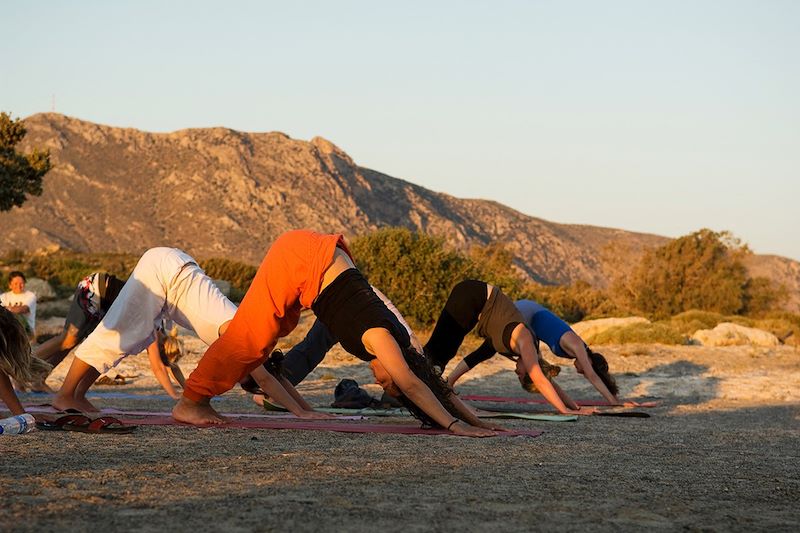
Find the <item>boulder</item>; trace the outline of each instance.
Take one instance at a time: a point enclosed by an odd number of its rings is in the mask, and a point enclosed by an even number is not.
[[[572,328],[578,336],[585,340],[590,338],[602,332],[612,328],[621,327],[639,323],[649,323],[650,321],[643,317],[626,317],[624,318],[607,318],[583,321],[572,325]]]
[[[46,301],[55,299],[57,296],[56,292],[48,282],[42,279],[33,277],[26,280],[25,289],[36,294],[37,301]]]
[[[712,329],[698,330],[691,337],[694,342],[704,346],[756,345],[770,347],[779,345],[780,343],[777,337],[771,333],[763,330],[742,326],[734,323],[722,322]]]

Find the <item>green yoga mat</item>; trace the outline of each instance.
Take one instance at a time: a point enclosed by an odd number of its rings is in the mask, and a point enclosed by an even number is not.
[[[520,413],[502,413],[487,411],[479,411],[477,414],[479,418],[511,418],[529,420],[556,422],[570,422],[577,421],[578,416],[572,415],[556,415],[542,414]],[[316,410],[333,414],[350,415],[375,416],[381,417],[396,416],[409,416],[410,414],[405,408],[379,409],[370,408],[356,409],[334,408],[316,408]]]

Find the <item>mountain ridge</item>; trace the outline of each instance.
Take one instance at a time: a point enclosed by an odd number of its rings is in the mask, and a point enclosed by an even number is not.
[[[24,119],[28,133],[21,148],[49,147],[54,166],[45,178],[43,196],[30,198],[22,207],[0,214],[0,253],[15,249],[30,250],[58,246],[84,252],[139,252],[156,245],[177,246],[198,257],[222,256],[257,264],[274,238],[285,230],[303,227],[329,232],[343,232],[349,239],[384,226],[401,226],[443,237],[450,244],[463,250],[474,244],[505,243],[515,256],[515,266],[527,277],[543,284],[562,284],[583,280],[601,288],[608,285],[611,265],[632,264],[646,248],[669,242],[668,237],[597,226],[557,223],[530,216],[494,201],[458,198],[357,165],[348,154],[326,138],[315,137],[308,141],[296,140],[281,132],[246,133],[223,127],[185,129],[167,133],[153,133],[101,125],[54,113],[40,113]],[[800,263],[780,256],[752,256],[747,262],[751,271],[763,272],[787,285],[792,297],[791,308],[800,309]]]

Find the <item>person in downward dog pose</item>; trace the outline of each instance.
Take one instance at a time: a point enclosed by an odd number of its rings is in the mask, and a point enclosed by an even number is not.
[[[72,349],[84,340],[93,332],[116,299],[125,284],[125,281],[105,272],[95,272],[84,278],[78,283],[70,305],[62,332],[58,335],[44,342],[35,349],[34,355],[56,368]],[[167,393],[175,399],[180,398],[170,380],[168,372],[172,373],[173,377],[182,386],[185,380],[176,362],[184,355],[182,342],[177,338],[177,328],[168,334],[160,326],[155,335],[156,340],[147,347],[150,365],[156,378]],[[46,383],[44,378],[30,385],[32,391],[53,392]]]
[[[303,381],[323,360],[332,347],[340,342],[320,320],[316,319],[302,341],[297,344],[284,354],[280,352],[282,358],[281,373],[292,385],[296,385]],[[423,353],[423,346],[397,308],[383,293],[371,285],[372,290],[408,333],[412,347],[419,353]],[[254,401],[262,406],[265,399],[263,394],[253,378],[249,376],[239,384],[243,389],[254,394]],[[384,395],[383,401],[396,405],[398,403],[390,396]],[[272,358],[277,354],[273,353]]]
[[[250,373],[256,380],[259,373],[269,373],[261,364],[267,359],[279,338],[285,336],[297,326],[302,308],[310,308],[347,351],[369,362],[376,379],[386,391],[401,398],[419,415],[457,434],[473,436],[490,436],[495,434],[458,400],[446,384],[435,375],[424,357],[411,348],[409,334],[381,301],[355,266],[341,234],[321,234],[306,230],[294,230],[281,235],[272,245],[261,264],[253,281],[228,328],[208,349],[187,381],[183,396],[173,410],[175,420],[195,424],[224,423],[224,419],[209,405],[211,398],[228,390]],[[283,405],[282,399],[269,395]]]
[[[219,290],[191,256],[178,249],[160,247],[150,249],[144,253],[108,311],[95,329],[75,351],[75,357],[62,386],[52,403],[54,407],[64,410],[70,408],[91,412],[99,410],[86,399],[86,392],[99,375],[108,371],[129,355],[136,354],[155,343],[157,330],[163,318],[194,331],[203,342],[210,344],[216,340],[234,316],[237,308]],[[258,383],[273,396],[283,398],[289,394],[275,378],[267,374]],[[299,416],[315,417],[291,402],[287,401],[287,407]],[[157,347],[150,355],[151,361],[160,357]],[[163,378],[169,381],[165,371]]]
[[[517,364],[517,373],[527,375],[532,383],[551,405],[564,414],[594,414],[594,409],[578,407],[558,385],[548,379],[542,368],[541,356],[538,349],[538,340],[526,324],[522,315],[510,299],[497,288],[479,280],[466,280],[457,284],[452,290],[429,339],[424,348],[426,354],[435,365],[443,369],[456,354],[466,335],[474,328],[479,336],[490,342],[494,351],[515,360]]]
[[[11,381],[12,377],[16,382],[23,384],[39,379],[39,375],[49,373],[51,366],[45,362],[31,355],[31,349],[26,330],[12,312],[0,307],[0,398],[13,415],[19,415],[26,412],[15,393]]]
[[[617,398],[618,388],[614,379],[609,372],[608,364],[603,355],[592,351],[567,323],[546,308],[532,300],[519,300],[514,304],[535,336],[546,344],[555,356],[574,360],[575,370],[584,376],[611,405],[638,406],[637,402],[622,402]],[[496,351],[490,340],[486,340],[479,348],[462,359],[449,375],[447,381],[452,387],[459,378],[478,364],[494,356]],[[517,372],[521,385],[530,392],[537,392],[528,374],[518,364]],[[550,366],[542,359],[543,366]]]

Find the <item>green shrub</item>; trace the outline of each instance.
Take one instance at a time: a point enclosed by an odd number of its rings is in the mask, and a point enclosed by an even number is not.
[[[224,258],[210,258],[199,262],[200,267],[205,271],[208,276],[214,279],[222,279],[230,282],[232,287],[231,296],[238,296],[240,300],[249,287],[257,271],[257,267],[252,265]]]
[[[713,329],[717,324],[727,321],[726,317],[718,313],[708,311],[696,310],[697,309],[683,312],[671,317],[668,321],[671,327],[680,333],[684,335],[690,336],[698,330],[707,329]]]
[[[622,309],[603,291],[593,287],[582,280],[571,285],[555,286],[528,285],[525,297],[538,302],[566,321],[572,323],[591,318],[599,318],[624,315],[627,311]]]
[[[351,249],[358,267],[372,284],[388,296],[406,318],[417,325],[428,325],[436,320],[454,284],[461,280],[477,276],[477,270],[469,259],[462,254],[445,246],[443,239],[413,232],[403,228],[388,228],[354,239],[351,243]]]
[[[687,343],[687,337],[682,334],[667,323],[661,322],[654,323],[640,323],[623,326],[615,327],[599,333],[588,339],[583,339],[590,345],[600,344],[653,343],[669,344],[674,345]]]
[[[794,314],[787,312],[779,312],[777,313],[770,313],[767,317],[760,319],[755,322],[755,327],[772,333],[786,344],[796,346],[800,345],[800,315]]]

